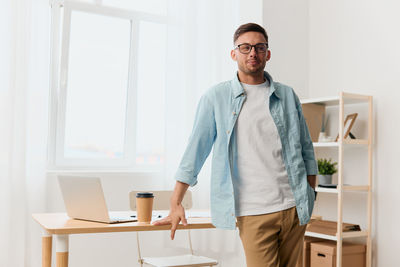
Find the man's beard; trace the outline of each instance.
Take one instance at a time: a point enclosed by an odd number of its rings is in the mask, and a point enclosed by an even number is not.
[[[263,65],[261,65],[257,68],[251,69],[246,66],[247,65],[241,66],[239,64],[239,69],[243,72],[247,74],[257,74],[264,71],[265,65],[264,63]]]

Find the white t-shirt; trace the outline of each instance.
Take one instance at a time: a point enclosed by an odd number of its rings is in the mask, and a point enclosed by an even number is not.
[[[289,184],[287,172],[282,157],[282,146],[276,126],[270,114],[269,107],[269,84],[267,80],[265,83],[254,85],[242,84],[245,91],[246,97],[236,123],[236,142],[238,154],[237,163],[239,177],[233,177],[236,216],[242,216],[264,214],[275,212],[287,209],[295,206],[295,200]]]

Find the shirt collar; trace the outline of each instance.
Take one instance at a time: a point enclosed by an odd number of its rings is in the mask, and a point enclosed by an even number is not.
[[[243,94],[244,94],[244,90],[239,80],[237,72],[236,74],[233,80],[232,79],[233,91],[233,98],[236,98]],[[268,72],[264,71],[264,76],[269,82],[270,87],[269,94],[269,98],[273,93],[279,98],[280,98],[279,93],[280,92],[276,91],[272,77],[270,76]]]

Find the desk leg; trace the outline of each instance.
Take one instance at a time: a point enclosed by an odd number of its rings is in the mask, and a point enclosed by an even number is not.
[[[55,235],[56,243],[56,267],[68,267],[68,258],[69,236],[67,235]]]
[[[42,239],[42,267],[51,267],[52,253],[52,235],[50,234],[45,230],[43,230]]]

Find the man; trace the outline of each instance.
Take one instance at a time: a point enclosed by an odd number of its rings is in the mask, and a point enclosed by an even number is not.
[[[260,267],[295,266],[302,249],[302,239],[314,205],[314,196],[315,177],[317,170],[312,142],[303,116],[300,102],[292,88],[273,81],[270,75],[264,69],[272,54],[268,47],[268,37],[264,29],[257,24],[249,23],[239,27],[234,34],[234,48],[231,52],[232,59],[237,62],[238,71],[233,80],[221,83],[213,87],[203,95],[199,103],[191,136],[175,177],[177,181],[171,203],[169,216],[154,223],[155,225],[172,224],[171,236],[173,240],[177,225],[181,222],[186,225],[185,213],[181,203],[188,186],[194,186],[197,182],[197,176],[213,145],[214,149],[212,163],[211,186],[211,212],[213,224],[218,228],[233,229],[238,226],[246,257],[247,267]]]

